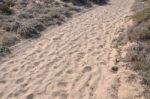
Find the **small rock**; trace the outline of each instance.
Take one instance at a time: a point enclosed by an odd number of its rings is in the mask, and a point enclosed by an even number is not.
[[[117,72],[118,71],[118,67],[117,66],[113,66],[111,69],[112,72]]]

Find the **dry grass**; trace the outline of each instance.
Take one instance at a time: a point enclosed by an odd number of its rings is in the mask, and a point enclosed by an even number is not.
[[[41,34],[40,33],[48,27],[54,25],[60,25],[64,22],[68,20],[68,18],[71,18],[74,13],[78,12],[82,9],[84,9],[86,5],[90,3],[92,6],[92,3],[98,4],[101,3],[107,3],[105,2],[109,0],[62,0],[58,1],[54,0],[42,0],[39,2],[38,2],[34,0],[0,0],[0,48],[2,49],[0,52],[0,53],[5,52],[6,52],[6,46],[8,50],[8,47],[14,45],[18,40],[18,38],[22,38],[29,39],[36,38],[40,37]],[[73,5],[75,3],[78,5]],[[71,2],[72,3],[67,3],[67,2]],[[82,2],[82,6],[80,5]]]
[[[130,64],[131,68],[139,73],[143,78],[143,83],[146,85],[150,86],[150,77],[149,79],[150,75],[150,6],[149,8],[150,3],[148,3],[150,0],[144,0],[145,4],[147,3],[148,4],[147,7],[142,8],[142,10],[135,13],[132,18],[133,18],[133,19],[135,23],[135,25],[134,26],[130,28],[130,30],[128,34],[128,39],[130,42],[134,42],[134,45],[128,49],[127,59]]]
[[[134,70],[138,72],[143,78],[144,83],[143,81],[143,83],[150,86],[150,77],[149,79],[150,73],[150,47],[149,43],[140,42],[135,44],[130,48],[128,50],[127,59],[130,64],[130,67]]]
[[[132,41],[149,41],[150,39],[150,22],[149,24],[150,19],[149,21],[147,20],[148,21],[143,21],[139,24],[137,24],[133,27],[131,28],[129,33],[128,36],[129,40]]]
[[[0,57],[3,57],[7,55],[8,53],[9,55],[11,51],[10,51],[9,47],[13,45],[18,41],[20,40],[17,38],[15,33],[6,32],[4,31],[0,31]]]
[[[150,6],[150,0],[137,0],[133,9],[134,9],[135,13],[132,17],[133,21],[134,21],[134,25],[127,30],[129,31],[124,31],[122,30],[118,37],[117,37],[113,40],[113,44],[115,48],[120,48],[120,46],[123,46],[129,42],[134,45],[128,48],[128,52],[126,58],[124,58],[122,59],[120,55],[119,60],[120,61],[124,61],[128,63],[129,63],[129,67],[133,70],[139,73],[139,76],[140,74],[142,78],[143,76],[143,83],[148,86],[150,87]]]
[[[148,8],[145,8],[142,10],[136,13],[132,16],[133,20],[137,23],[134,24],[136,25],[131,28],[133,29],[130,29],[130,33],[128,34],[130,42],[131,41],[149,41],[150,39],[150,7],[146,7]]]
[[[46,27],[51,26],[49,25],[54,25],[62,23],[62,18],[59,17],[60,16],[67,12],[69,13],[71,8],[73,9],[75,7],[68,6],[64,6],[63,2],[62,4],[58,3],[57,4],[53,1],[46,0],[44,1],[46,2],[41,5],[37,4],[34,0],[33,1],[32,5],[27,10],[26,6],[30,4],[32,2],[26,1],[7,0],[2,0],[4,1],[0,2],[0,39],[0,50],[1,48],[0,54],[3,54],[0,56],[4,56],[4,52],[5,54],[7,51],[3,49],[9,49],[9,46],[11,46],[15,44],[18,40],[18,38],[23,38],[28,39],[37,38],[41,36],[40,32],[46,29]],[[46,16],[40,20],[37,20],[42,17],[40,16]],[[47,18],[48,17],[51,19],[47,20]],[[58,17],[54,17],[57,14]],[[68,16],[69,16],[69,14],[65,15]],[[17,13],[16,11],[17,9]],[[52,13],[49,13],[50,12]]]
[[[10,46],[14,44],[15,44],[15,43],[17,40],[16,34],[14,33],[6,32],[4,31],[0,33],[1,37],[0,35],[0,45],[3,46]]]
[[[7,14],[8,15],[12,14],[12,10],[11,7],[15,6],[15,2],[12,0],[6,0],[1,3],[3,4],[0,4],[0,13]]]
[[[148,7],[144,9],[143,10],[138,12],[134,15],[133,14],[133,18],[132,16],[133,20],[140,23],[140,22],[148,20],[150,16],[150,7]]]

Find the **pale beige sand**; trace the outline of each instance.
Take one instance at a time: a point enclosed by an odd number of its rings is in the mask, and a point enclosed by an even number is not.
[[[110,0],[110,3],[111,4],[97,7],[85,13],[75,17],[64,25],[55,28],[47,31],[45,35],[36,41],[31,43],[28,47],[22,46],[23,48],[13,56],[11,58],[7,59],[0,64],[0,99],[138,99],[140,98],[135,98],[137,89],[134,93],[132,86],[125,83],[124,79],[126,75],[122,76],[113,73],[109,70],[114,64],[115,56],[117,53],[111,46],[114,35],[119,26],[118,23],[122,23],[125,18],[129,14],[131,5],[133,4],[134,0]]]

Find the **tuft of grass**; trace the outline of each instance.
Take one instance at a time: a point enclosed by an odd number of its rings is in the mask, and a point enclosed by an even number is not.
[[[150,0],[137,0],[133,9],[134,9],[135,13],[132,17],[133,21],[134,21],[134,25],[133,26],[129,28],[127,32],[121,32],[121,33],[118,37],[114,39],[114,46],[116,47],[127,44],[127,42],[131,42],[133,45],[128,48],[126,58],[123,58],[123,60],[120,55],[120,57],[121,59],[119,59],[128,63],[130,68],[138,73],[143,79],[143,84],[144,84],[150,88],[150,2],[149,2]]]
[[[134,21],[138,22],[138,23],[148,19],[150,16],[150,7],[148,7],[144,9],[143,10],[138,12],[134,15],[132,17]]]

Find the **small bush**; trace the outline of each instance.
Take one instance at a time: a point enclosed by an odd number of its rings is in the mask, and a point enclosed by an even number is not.
[[[150,40],[150,30],[148,29],[143,29],[141,33],[139,35],[139,39],[143,40],[144,41]]]
[[[128,37],[130,41],[149,41],[150,39],[150,23],[146,21],[144,21],[139,24],[137,24],[131,28],[128,34]]]
[[[16,22],[13,22],[9,25],[7,25],[7,29],[8,31],[12,31],[17,33],[17,31],[22,25],[22,23],[18,21],[14,21]]]
[[[12,14],[12,12],[11,7],[15,5],[14,1],[8,0],[4,0],[6,1],[1,3],[3,4],[0,4],[0,12],[8,15]]]
[[[18,34],[22,37],[27,39],[30,38],[37,38],[41,35],[40,34],[36,29],[29,26],[21,26],[17,31]]]
[[[133,45],[133,46],[128,49],[127,59],[130,64],[132,69],[139,72],[140,76],[141,74],[144,80],[144,83],[150,85],[150,77],[149,79],[150,73],[150,47],[149,43],[144,43],[140,42]]]
[[[10,49],[8,47],[0,46],[0,57],[2,57],[6,56],[6,55],[11,53]]]
[[[33,14],[32,16],[31,12],[27,11],[20,11],[19,16],[18,14],[18,18],[25,18],[26,19],[33,18]]]
[[[9,46],[13,45],[18,41],[17,36],[16,34],[11,32],[1,31],[0,34],[0,45],[5,46]]]
[[[13,12],[12,11],[9,6],[5,5],[2,6],[1,4],[0,11],[2,13],[4,13],[9,15]]]
[[[19,41],[19,39],[15,36],[13,37],[8,37],[4,38],[2,42],[2,46],[13,46],[15,44],[17,44],[15,43]]]
[[[40,34],[39,32],[43,31],[45,28],[43,25],[38,22],[31,20],[24,22],[19,22],[17,21],[13,23],[9,26],[8,27],[9,30],[15,32],[21,36],[23,38],[37,38],[41,35]]]
[[[61,25],[63,21],[64,23],[65,20],[63,19],[65,19],[63,15],[59,14],[55,13],[57,14],[53,14],[49,13],[49,15],[45,15],[40,17],[41,18],[36,19],[39,21],[43,24],[48,27],[48,26],[55,25]]]
[[[40,23],[39,22],[37,23],[32,24],[33,29],[34,28],[39,32],[40,32],[46,29],[45,26],[44,26]]]

